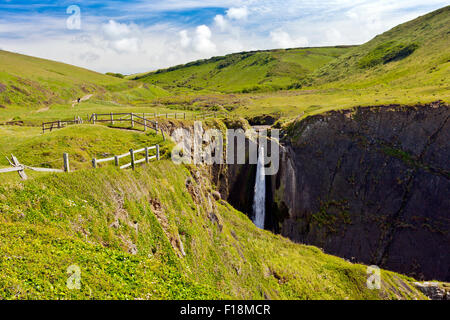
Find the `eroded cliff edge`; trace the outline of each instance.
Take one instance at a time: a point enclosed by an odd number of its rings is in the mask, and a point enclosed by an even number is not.
[[[364,107],[312,116],[291,125],[282,143],[280,172],[269,181],[274,204],[269,209],[280,217],[276,227],[281,234],[299,242],[315,245],[323,248],[325,252],[367,264],[371,264],[413,276],[418,279],[450,281],[449,229],[450,223],[450,109],[448,105],[439,102],[428,105]]]

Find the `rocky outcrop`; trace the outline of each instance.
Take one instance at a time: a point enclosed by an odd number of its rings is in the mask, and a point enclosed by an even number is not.
[[[425,295],[432,300],[450,300],[450,289],[448,286],[448,284],[444,284],[436,282],[426,282],[422,283],[418,282],[414,282],[414,286],[418,289]]]
[[[277,224],[281,234],[299,242],[315,245],[323,248],[325,252],[343,257],[352,261],[370,264],[411,275],[420,280],[450,280],[449,230],[450,224],[450,107],[439,102],[431,104],[410,107],[393,105],[388,106],[357,108],[351,110],[337,111],[309,117],[292,125],[289,129],[283,143],[280,171],[270,181],[273,200],[272,212],[281,212]]]

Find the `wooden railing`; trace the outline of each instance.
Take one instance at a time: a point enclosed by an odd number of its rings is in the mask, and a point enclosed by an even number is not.
[[[152,129],[158,132],[158,122],[146,118],[144,114],[141,116],[137,114],[133,113],[114,113],[100,114],[94,113],[89,117],[89,121],[94,124],[98,123],[96,122],[107,123],[113,125],[117,122],[130,122],[131,127],[134,128],[136,124],[143,126],[145,132],[148,129]]]
[[[146,147],[136,150],[130,149],[130,151],[124,154],[102,159],[98,159],[94,158],[92,161],[92,165],[95,169],[100,164],[114,161],[114,164],[121,169],[131,168],[134,170],[137,164],[144,163],[149,163],[152,159],[160,160],[160,149],[159,145],[153,145],[155,146]],[[69,157],[69,153],[63,153],[63,159],[64,169],[42,168],[30,166],[20,163],[18,159],[13,155],[11,155],[11,160],[7,158],[11,166],[8,168],[0,168],[0,174],[3,173],[18,172],[19,176],[24,180],[29,179],[25,171],[26,170],[30,170],[40,172],[58,173],[63,172],[70,172]],[[130,162],[122,165],[120,165],[120,159],[130,156]],[[144,152],[144,157],[136,161],[136,155]],[[155,150],[155,155],[150,155],[151,150]]]
[[[92,164],[93,168],[97,168],[100,163],[105,163],[114,161],[115,166],[119,167],[121,169],[125,169],[130,167],[134,170],[136,165],[140,163],[149,163],[149,161],[155,159],[160,161],[160,152],[159,145],[153,145],[155,146],[146,147],[136,150],[130,149],[130,151],[124,154],[102,159],[95,159],[97,158],[92,159]],[[130,162],[122,165],[120,165],[120,159],[130,156]],[[136,155],[144,152],[144,157],[136,161]],[[150,156],[150,151],[155,149],[155,155]]]
[[[84,121],[80,118],[82,117],[75,117],[74,120],[59,120],[51,122],[48,122],[42,123],[42,129],[44,134],[46,130],[49,130],[50,132],[54,129],[58,129],[63,128],[69,125],[78,124],[82,124],[83,122]]]
[[[19,161],[14,155],[11,155],[11,160],[7,158],[9,162],[12,167],[10,168],[6,168],[0,169],[0,173],[17,172],[22,179],[25,180],[28,178],[26,172],[25,174],[25,169],[26,169],[39,172],[68,172],[70,171],[69,164],[69,156],[66,152],[63,155],[64,170],[59,169],[47,168],[42,168],[34,167],[22,164]]]
[[[144,130],[150,129],[155,130],[156,134],[160,129],[165,141],[164,131],[159,128],[157,118],[173,119],[188,120],[186,119],[197,120],[203,120],[211,118],[227,117],[225,112],[211,112],[209,113],[197,114],[193,113],[189,114],[185,113],[113,113],[106,113],[100,114],[94,113],[87,116],[88,121],[93,124],[100,123],[108,123],[113,125],[117,122],[130,122],[130,126],[134,129],[136,125],[142,126]],[[73,124],[82,124],[83,122],[81,117],[77,116],[72,120],[60,120],[42,123],[42,130],[44,134],[47,131],[51,131],[54,129],[60,129]]]

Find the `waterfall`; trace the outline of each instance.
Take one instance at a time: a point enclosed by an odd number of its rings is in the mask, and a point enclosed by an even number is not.
[[[257,168],[256,179],[254,191],[254,199],[253,208],[254,218],[253,223],[259,228],[264,229],[265,213],[265,178],[264,155],[264,148],[260,146],[259,151]]]

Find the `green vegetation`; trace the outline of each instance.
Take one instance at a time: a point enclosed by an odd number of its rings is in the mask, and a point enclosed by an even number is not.
[[[0,166],[9,166],[4,156],[14,153],[25,165],[62,168],[62,152],[69,152],[73,173],[63,174],[29,173],[31,180],[19,182],[17,173],[2,174],[0,185],[0,299],[37,298],[85,299],[96,298],[129,299],[202,298],[285,299],[358,299],[425,298],[410,286],[410,278],[383,271],[383,290],[368,290],[366,286],[366,268],[323,253],[320,249],[298,244],[255,227],[248,218],[225,202],[212,197],[213,188],[205,171],[189,166],[176,166],[168,160],[153,162],[134,171],[120,170],[109,164],[93,171],[89,160],[125,153],[129,149],[160,143],[163,157],[167,158],[171,145],[158,135],[98,125],[77,125],[41,135],[40,122],[71,118],[92,113],[127,112],[186,112],[225,111],[230,114],[226,122],[229,127],[249,125],[242,117],[259,121],[278,120],[276,126],[293,130],[302,118],[329,110],[396,103],[413,105],[439,100],[450,101],[450,41],[449,37],[450,7],[446,7],[395,28],[358,47],[303,48],[240,53],[198,61],[154,72],[124,77],[119,74],[101,74],[61,63],[0,51],[0,121],[21,120],[26,126],[0,126]],[[349,223],[344,203],[326,203],[313,218],[319,224]],[[81,268],[81,290],[69,290],[66,286],[68,267],[74,264]],[[387,147],[384,152],[416,165],[407,154]],[[90,100],[72,106],[74,99],[94,93]],[[169,124],[175,126],[183,124],[177,120]],[[222,127],[223,123],[217,121],[213,124]]]
[[[418,44],[414,43],[406,45],[404,44],[398,44],[393,41],[389,41],[391,42],[384,43],[378,46],[363,58],[359,62],[359,67],[364,68],[373,67],[382,63],[386,64],[393,61],[400,60],[405,58],[411,54],[418,48]]]
[[[171,161],[159,161],[135,170],[120,171],[113,167],[94,170],[84,170],[68,174],[52,174],[24,182],[0,184],[0,230],[1,242],[0,269],[0,298],[9,299],[25,298],[30,299],[46,298],[83,299],[140,299],[186,298],[191,299],[239,298],[248,299],[350,299],[425,298],[410,285],[412,279],[390,272],[382,272],[383,290],[369,290],[366,286],[366,267],[349,263],[342,259],[325,254],[317,248],[296,244],[284,238],[256,228],[248,218],[223,201],[215,201],[211,195],[211,186],[205,177],[196,173],[197,169],[174,165]],[[75,264],[81,269],[81,289],[69,290],[66,285],[68,277],[67,268]]]
[[[95,95],[98,100],[107,101],[114,101],[118,103],[132,103],[142,101],[148,101],[167,94],[163,89],[149,85],[145,85],[101,74],[95,72],[61,63],[27,56],[0,50],[0,117],[9,116],[21,111],[29,112],[38,109],[45,111],[51,106],[60,104],[70,108],[72,101],[91,93]]]
[[[215,57],[211,59],[198,61],[150,73],[130,76],[128,78],[159,86],[172,92],[203,92],[244,93],[299,88],[310,81],[309,77],[311,73],[344,53],[349,51],[350,47],[325,47],[323,48],[307,48],[237,53],[221,57]]]
[[[140,81],[158,85],[177,95],[158,99],[159,103],[175,107],[196,108],[199,100],[213,101],[206,108],[212,105],[248,118],[263,114],[276,115],[284,121],[332,110],[362,106],[397,104],[415,105],[419,103],[428,103],[439,100],[450,102],[450,37],[448,31],[450,20],[450,6],[443,8],[396,27],[357,47],[278,50],[238,54],[204,60],[151,73],[128,77]],[[180,94],[184,95],[185,102],[180,105]],[[218,94],[231,92],[244,94]]]

